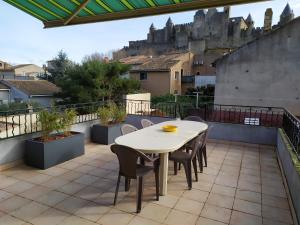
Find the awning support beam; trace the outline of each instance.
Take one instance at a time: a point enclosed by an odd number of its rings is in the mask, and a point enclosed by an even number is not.
[[[80,4],[76,10],[64,21],[64,25],[68,25],[77,14],[88,4],[90,0],[85,0],[84,2]]]
[[[87,0],[82,3],[82,4],[68,19],[64,20],[44,21],[44,27],[47,28],[69,25],[83,24],[90,23],[108,21],[116,20],[133,18],[154,15],[159,15],[169,13],[179,12],[192,10],[203,9],[214,7],[228,6],[232,5],[252,3],[256,2],[271,1],[269,0],[195,0],[187,2],[183,2],[175,4],[152,7],[147,8],[135,9],[126,11],[101,14],[91,16],[75,17],[80,11],[88,2]]]

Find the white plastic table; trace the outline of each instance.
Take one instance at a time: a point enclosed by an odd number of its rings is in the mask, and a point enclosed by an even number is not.
[[[168,153],[178,150],[188,142],[194,138],[199,134],[207,129],[208,125],[204,123],[191,121],[175,120],[177,121],[169,121],[157,124],[125,135],[119,137],[115,139],[115,143],[121,145],[127,146],[140,151],[144,153],[149,153],[160,154],[160,195],[167,195],[167,188],[168,166]],[[175,132],[163,132],[161,128],[165,125],[174,125],[178,127],[178,130]]]

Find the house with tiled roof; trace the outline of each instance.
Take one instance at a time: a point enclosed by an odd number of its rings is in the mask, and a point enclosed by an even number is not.
[[[56,85],[45,80],[0,80],[0,97],[4,94],[4,90],[9,90],[9,96],[7,99],[9,103],[9,101],[16,102],[26,102],[30,101],[39,103],[42,106],[50,106],[52,102],[55,98],[55,94],[59,92],[60,88],[56,86]],[[5,101],[2,102],[5,103]]]
[[[170,94],[181,94],[181,77],[187,75],[191,75],[192,62],[193,54],[188,52],[186,53],[175,53],[162,55],[153,57],[149,56],[138,56],[128,57],[119,61],[131,65],[130,74],[130,78],[131,78],[141,81],[141,88],[155,96],[159,95]]]
[[[13,66],[5,62],[0,60],[0,79],[11,79],[26,80],[30,80],[37,79],[38,76],[44,73],[44,69],[41,67],[34,64],[21,64]]]

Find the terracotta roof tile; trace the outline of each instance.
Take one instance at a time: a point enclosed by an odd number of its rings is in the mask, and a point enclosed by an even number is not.
[[[179,57],[183,55],[185,53],[181,54],[180,53],[176,54],[162,55],[160,56],[151,58],[149,61],[143,64],[137,66],[131,71],[165,71],[169,70],[169,69],[180,61]]]
[[[51,96],[60,91],[60,88],[58,87],[54,84],[44,80],[5,80],[4,82],[8,84],[10,86],[12,86],[16,88],[29,95],[40,95]]]

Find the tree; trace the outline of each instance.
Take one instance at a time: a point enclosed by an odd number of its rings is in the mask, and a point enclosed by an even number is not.
[[[46,79],[51,82],[56,84],[58,79],[61,79],[64,75],[68,67],[72,66],[73,62],[70,60],[69,60],[67,55],[62,49],[55,58],[49,61],[48,70],[49,74]]]
[[[98,60],[98,58],[90,57],[85,57],[81,64],[74,64],[66,68],[66,70],[63,75],[57,81],[57,85],[63,90],[58,95],[58,97],[62,98],[64,103],[70,103],[93,102],[105,99],[119,100],[122,96],[124,94],[135,92],[140,89],[140,85],[139,81],[128,79],[124,79],[120,78],[120,75],[127,72],[130,67],[119,62],[113,62],[107,63],[107,62]]]
[[[83,59],[82,62],[94,61],[98,61],[103,62],[105,61],[105,56],[102,52],[101,54],[96,52],[90,55],[86,55]]]

